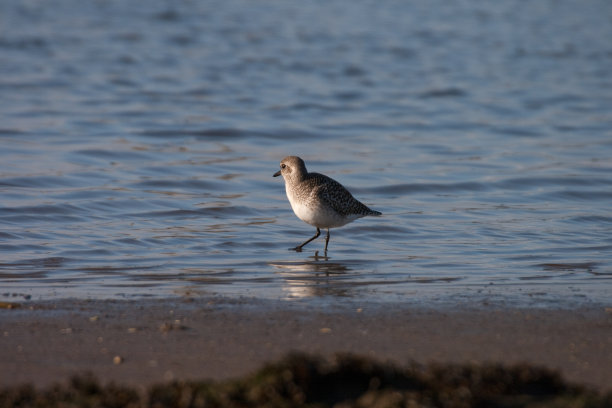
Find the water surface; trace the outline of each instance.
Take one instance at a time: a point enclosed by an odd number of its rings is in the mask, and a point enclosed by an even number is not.
[[[0,15],[0,296],[18,298],[122,298],[217,295],[326,302],[356,299],[385,302],[456,302],[556,306],[607,302],[612,289],[612,5],[607,1],[408,2],[328,1],[302,3],[229,1],[221,2],[92,2],[54,1],[3,1]],[[323,254],[324,238],[310,243],[301,254],[287,250],[313,235],[315,230],[292,215],[280,178],[272,178],[281,158],[290,154],[303,156],[310,170],[328,174],[347,186],[362,201],[385,216],[362,219],[332,232],[328,255]]]

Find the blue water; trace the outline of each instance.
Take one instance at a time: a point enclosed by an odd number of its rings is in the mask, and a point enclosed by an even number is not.
[[[392,302],[536,305],[559,307],[609,302],[612,286],[612,5],[608,0],[505,1],[324,1],[302,2],[262,1],[134,1],[1,1],[0,7],[0,297],[23,299],[217,296],[335,302],[351,299]],[[309,169],[334,177],[384,217],[361,219],[333,232],[327,257],[323,255],[324,238],[311,242],[301,254],[287,250],[313,235],[315,230],[292,215],[281,179],[272,177],[282,157],[291,154],[303,157]]]

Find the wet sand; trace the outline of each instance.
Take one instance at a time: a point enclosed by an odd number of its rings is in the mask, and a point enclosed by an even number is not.
[[[257,370],[265,363],[276,360],[293,351],[330,355],[339,352],[348,352],[401,365],[411,363],[528,363],[560,371],[565,380],[602,391],[612,391],[612,309],[604,306],[585,307],[578,310],[514,309],[492,307],[427,309],[396,305],[358,304],[354,302],[340,307],[314,304],[212,298],[208,299],[105,301],[66,300],[54,302],[23,302],[16,308],[0,308],[0,384],[7,386],[28,383],[41,387],[68,380],[74,374],[91,373],[102,382],[113,382],[143,388],[155,383],[171,380],[218,380],[239,377]]]

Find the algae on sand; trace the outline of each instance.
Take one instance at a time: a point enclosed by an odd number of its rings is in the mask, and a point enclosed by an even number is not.
[[[57,385],[40,391],[29,385],[0,389],[0,407],[63,407],[67,406],[90,407],[175,407],[179,408],[214,407],[399,407],[412,406],[447,407],[451,406],[474,407],[608,407],[612,406],[612,395],[603,395],[566,382],[554,371],[529,365],[502,366],[497,364],[483,365],[440,364],[425,366],[411,365],[403,367],[350,354],[337,354],[331,359],[304,354],[291,354],[277,362],[267,365],[253,374],[236,380],[221,382],[199,381],[176,381],[152,386],[143,394],[131,388],[113,384],[101,385],[93,378],[88,376],[75,377],[68,385]]]

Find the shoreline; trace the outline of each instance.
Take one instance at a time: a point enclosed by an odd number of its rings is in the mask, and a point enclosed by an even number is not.
[[[314,308],[308,303],[212,297],[214,298],[147,300],[88,300],[30,301],[19,303],[14,309],[0,308],[0,359],[4,369],[0,371],[0,384],[5,387],[30,383],[37,387],[67,382],[73,375],[91,373],[103,383],[113,382],[138,387],[175,380],[226,380],[246,375],[292,352],[301,352],[326,356],[348,352],[396,365],[440,363],[501,364],[508,365],[526,363],[559,371],[565,380],[604,392],[612,391],[612,308],[596,305],[573,310],[487,307],[428,308],[396,304],[387,305],[350,302]]]

